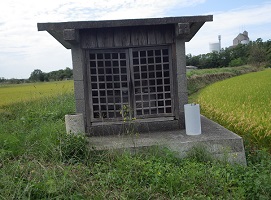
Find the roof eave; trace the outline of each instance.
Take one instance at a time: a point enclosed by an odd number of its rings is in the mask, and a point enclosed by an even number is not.
[[[37,23],[38,31],[46,31],[49,33],[66,48],[69,49],[74,45],[67,41],[63,37],[63,31],[69,29],[79,30],[82,29],[107,28],[120,27],[145,26],[156,25],[174,24],[185,23],[189,23],[190,30],[190,34],[183,35],[185,42],[189,42],[204,24],[204,23],[209,21],[213,21],[213,15],[206,15],[202,16],[195,16],[173,17],[158,18],[136,19],[113,20],[93,21],[83,21],[63,22],[41,23]]]
[[[136,26],[157,25],[167,24],[188,23],[195,23],[199,22],[200,23],[209,21],[213,21],[213,15],[205,15],[203,16],[195,16],[173,17],[157,18],[135,19],[111,20],[93,21],[83,21],[61,22],[39,23],[37,24],[38,28],[38,31],[60,30],[69,29],[79,29],[100,28],[104,28],[130,26]]]

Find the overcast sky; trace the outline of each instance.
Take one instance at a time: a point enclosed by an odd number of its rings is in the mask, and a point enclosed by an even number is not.
[[[9,78],[29,78],[31,72],[35,69],[40,69],[44,72],[48,72],[61,69],[68,67],[72,68],[71,59],[71,51],[66,49],[45,31],[37,32],[37,22],[59,22],[70,21],[103,20],[135,18],[145,18],[179,16],[207,15],[212,14],[214,17],[214,21],[205,23],[204,25],[190,42],[186,44],[186,54],[190,53],[193,55],[208,53],[209,49],[209,43],[218,41],[217,36],[222,35],[222,48],[232,45],[232,40],[241,32],[247,30],[252,41],[261,38],[265,41],[271,39],[271,0],[164,0],[47,0],[43,1],[33,0],[4,0],[0,2],[0,77]]]

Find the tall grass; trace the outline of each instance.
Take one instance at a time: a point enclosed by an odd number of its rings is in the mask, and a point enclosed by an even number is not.
[[[214,84],[202,90],[198,97],[198,102],[201,106],[203,114],[210,118],[215,120],[235,132],[242,136],[256,145],[270,149],[271,145],[271,104],[271,70],[269,69],[263,71],[240,76],[220,82]]]
[[[37,156],[45,159],[53,157],[55,153],[62,153],[60,152],[56,152],[55,145],[58,145],[65,136],[64,116],[65,114],[74,112],[74,99],[73,94],[68,93],[60,95],[57,97],[44,98],[38,101],[25,101],[20,103],[16,103],[12,105],[3,106],[4,112],[1,113],[0,118],[0,146],[1,152],[0,157],[10,156],[14,157],[21,156]]]
[[[248,159],[248,167],[240,166],[235,166],[206,157],[208,154],[195,150],[189,154],[191,156],[184,159],[179,159],[176,154],[166,149],[152,148],[142,153],[131,154],[125,151],[121,153],[108,151],[102,152],[93,151],[88,145],[87,140],[84,136],[67,135],[65,132],[64,115],[68,113],[74,112],[74,98],[72,93],[67,93],[54,97],[48,97],[33,101],[25,101],[3,106],[4,111],[0,116],[0,199],[271,199],[271,160],[269,155],[263,151],[258,152]]]

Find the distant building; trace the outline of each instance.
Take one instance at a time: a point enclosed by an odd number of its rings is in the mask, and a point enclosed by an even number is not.
[[[218,43],[209,43],[209,52],[220,52],[220,44]]]
[[[234,38],[233,42],[233,46],[237,46],[239,44],[248,44],[249,42],[248,32],[246,31],[242,32],[244,33],[239,33],[239,35],[235,38]]]
[[[209,52],[220,52],[221,48],[221,35],[219,35],[218,38],[219,42],[217,43],[209,43]]]

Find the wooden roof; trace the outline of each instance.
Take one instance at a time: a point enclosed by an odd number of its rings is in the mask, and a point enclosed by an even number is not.
[[[56,39],[67,48],[71,48],[71,44],[63,39],[63,31],[69,29],[77,30],[86,29],[108,28],[125,27],[135,27],[144,26],[161,25],[174,24],[172,25],[183,24],[189,24],[190,32],[184,36],[185,41],[190,41],[193,37],[203,25],[204,23],[209,21],[213,21],[213,15],[206,15],[202,16],[192,16],[174,17],[156,18],[134,19],[113,20],[91,21],[83,21],[61,22],[37,23],[38,31],[46,31],[52,35]]]

